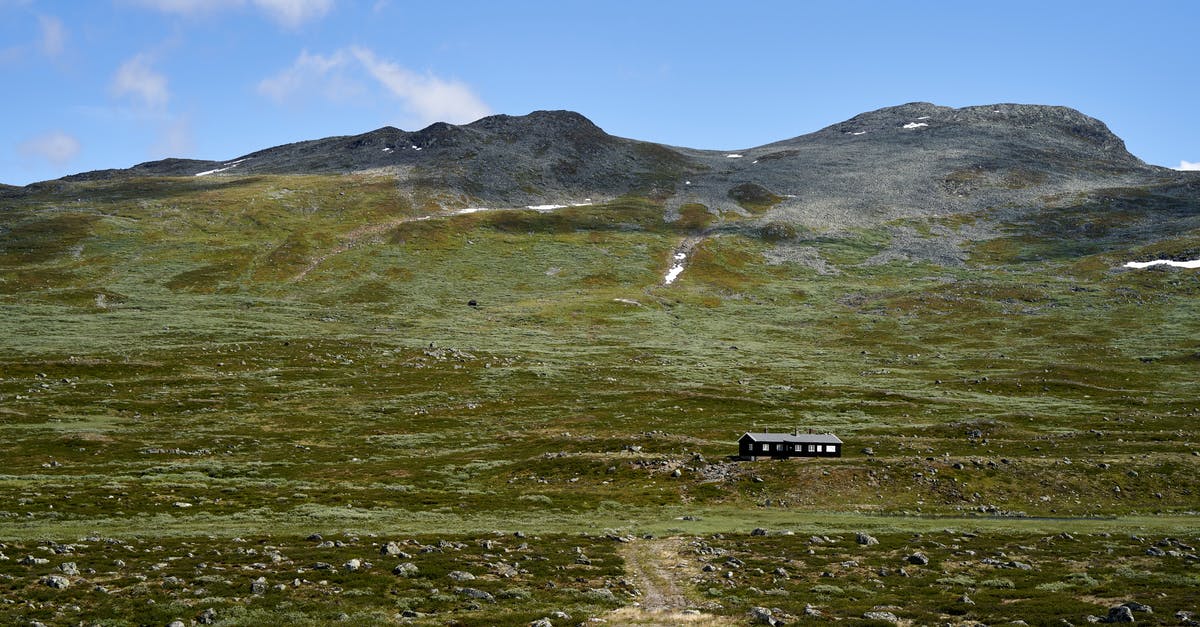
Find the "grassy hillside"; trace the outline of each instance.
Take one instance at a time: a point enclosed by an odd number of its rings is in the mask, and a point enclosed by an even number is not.
[[[387,592],[395,576],[372,580],[348,607],[365,623],[408,609],[524,624],[562,606],[580,620],[628,603],[619,586],[621,560],[603,534],[745,534],[756,526],[829,534],[875,529],[900,548],[911,533],[953,528],[985,530],[988,548],[1024,543],[1030,534],[1070,531],[1171,534],[1195,545],[1200,459],[1194,423],[1200,410],[1200,274],[1184,269],[1119,270],[1126,259],[1200,251],[1200,232],[1183,229],[1161,236],[1139,231],[1133,248],[1117,233],[1100,246],[1076,232],[1131,224],[1099,211],[1062,211],[1052,220],[989,223],[987,235],[970,239],[971,216],[890,223],[853,231],[817,232],[744,219],[665,222],[663,204],[640,197],[550,211],[502,210],[465,213],[433,192],[399,189],[386,177],[357,175],[115,180],[49,185],[5,201],[0,216],[0,485],[0,538],[10,543],[0,595],[44,602],[21,616],[45,620],[72,603],[123,616],[135,607],[86,595],[82,584],[65,597],[36,582],[41,571],[15,562],[39,541],[115,536],[181,553],[228,545],[234,535],[297,548],[311,532],[436,542],[438,533],[475,545],[495,532],[537,532],[566,570],[530,570],[502,620],[455,593],[430,604],[397,601],[429,591]],[[1043,559],[1055,578],[984,585],[947,571],[924,583],[976,598],[975,617],[993,622],[1022,587],[1039,590],[1031,617],[1105,610],[1126,575],[1101,574],[1092,589],[1069,578],[1093,552],[1069,558],[1050,552]],[[831,430],[848,443],[841,459],[745,463],[729,461],[741,432],[766,428]],[[873,605],[911,605],[918,624],[950,615],[941,597],[901,586],[888,602],[845,601],[855,582],[816,594],[834,612],[858,618]],[[742,616],[770,584],[752,578],[714,596],[705,582],[688,592],[711,613]],[[300,622],[330,620],[328,605],[279,592],[254,601],[262,612],[292,612]],[[1182,560],[1159,585],[1179,610],[1200,593],[1197,562]],[[196,598],[118,578],[108,585],[137,599],[171,597],[169,620]],[[573,545],[604,559],[567,593],[539,589],[570,574]],[[202,585],[221,609],[249,591],[248,580]],[[744,536],[729,549],[765,558],[799,551]],[[698,241],[678,281],[662,285],[674,252],[688,237]],[[928,249],[947,250],[954,263],[932,263]],[[174,576],[199,577],[191,564]]]

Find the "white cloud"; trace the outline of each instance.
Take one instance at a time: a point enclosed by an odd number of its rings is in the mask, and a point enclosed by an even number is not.
[[[1186,171],[1200,171],[1200,162],[1192,162],[1181,160],[1180,164],[1177,170]]]
[[[317,91],[330,100],[342,100],[361,93],[366,89],[347,76],[343,70],[351,59],[345,51],[339,51],[327,56],[302,51],[292,66],[271,77],[259,82],[258,92],[282,104],[288,102],[293,94],[313,91]]]
[[[139,100],[149,108],[164,108],[169,98],[169,94],[166,77],[151,68],[149,56],[143,54],[139,54],[128,60],[120,66],[111,83],[111,91],[116,97],[129,96]]]
[[[289,28],[296,28],[309,21],[321,18],[331,10],[335,0],[248,0],[182,0],[132,0],[139,5],[164,12],[188,16],[217,12],[222,10],[250,5],[256,8],[278,23]]]
[[[51,58],[60,56],[65,49],[66,39],[66,31],[62,21],[56,17],[47,15],[40,15],[39,20],[42,35],[40,45],[42,52]]]
[[[358,98],[370,90],[363,82],[371,82],[386,95],[398,100],[413,124],[425,124],[438,121],[461,123],[473,121],[490,113],[489,107],[463,82],[441,78],[429,73],[417,73],[394,62],[382,59],[369,49],[356,46],[339,50],[329,55],[301,53],[291,67],[261,81],[257,87],[260,93],[280,103],[290,102],[294,96],[315,92],[333,101]]]
[[[34,157],[44,159],[55,165],[63,165],[75,157],[81,151],[81,144],[75,137],[62,131],[52,131],[26,140],[18,146],[19,153],[27,157]]]
[[[471,122],[491,113],[489,108],[465,83],[452,80],[448,81],[429,74],[418,74],[395,63],[380,59],[369,49],[354,46],[351,51],[368,72],[408,109],[425,122],[442,121],[457,123]]]
[[[296,28],[308,21],[320,18],[330,11],[333,5],[333,0],[253,0],[253,4],[266,13],[277,22],[289,28]]]

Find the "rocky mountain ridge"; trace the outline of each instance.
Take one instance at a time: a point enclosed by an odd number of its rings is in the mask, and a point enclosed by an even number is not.
[[[415,132],[386,127],[358,135],[311,140],[269,148],[223,162],[173,159],[144,163],[125,170],[105,170],[64,177],[67,182],[142,176],[240,176],[274,174],[339,174],[370,171],[393,175],[401,187],[429,190],[446,206],[520,207],[529,205],[581,203],[633,194],[663,200],[670,220],[687,205],[701,205],[716,215],[768,213],[775,219],[810,226],[835,227],[1027,205],[1049,206],[1112,188],[1174,189],[1196,179],[1196,175],[1145,164],[1126,150],[1124,142],[1099,121],[1067,107],[1007,104],[954,108],[925,103],[912,103],[868,112],[808,134],[732,153],[671,146],[611,136],[582,115],[567,111],[537,111],[524,116],[495,115],[464,125],[437,123]]]

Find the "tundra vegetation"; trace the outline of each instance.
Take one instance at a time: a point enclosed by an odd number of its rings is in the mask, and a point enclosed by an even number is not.
[[[633,195],[551,210],[503,209],[462,213],[434,193],[403,193],[387,174],[265,175],[86,179],[5,191],[0,220],[0,622],[62,624],[266,623],[577,624],[593,619],[644,624],[800,621],[1075,624],[1129,614],[1142,624],[1178,624],[1200,608],[1198,415],[1200,411],[1200,273],[1182,268],[1120,269],[1129,259],[1196,257],[1200,234],[1189,228],[1116,236],[1149,211],[1059,199],[1059,209],[1007,222],[1003,211],[906,218],[824,232],[771,217],[777,195],[746,187],[733,196],[748,211],[717,216],[694,204],[673,213],[662,196]],[[846,443],[844,457],[747,463],[730,460],[743,431],[798,427],[837,433]],[[694,243],[678,280],[662,284],[675,252],[689,237]],[[1162,213],[1194,214],[1196,205],[1167,200]]]

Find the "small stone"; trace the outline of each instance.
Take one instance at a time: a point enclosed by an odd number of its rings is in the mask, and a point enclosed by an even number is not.
[[[414,564],[410,562],[406,562],[398,565],[393,569],[392,573],[399,576],[408,577],[415,576],[418,572],[418,567]]]
[[[264,594],[267,590],[267,583],[265,577],[259,577],[251,582],[251,593],[257,595]]]
[[[197,616],[196,621],[200,624],[204,624],[206,625],[215,623],[217,619],[217,611],[213,608],[207,608]]]
[[[929,558],[919,551],[907,557],[906,560],[908,563],[916,565],[924,566],[929,564]]]
[[[677,478],[681,477],[683,473],[681,469],[677,468],[671,473],[671,477]]]
[[[751,531],[751,536],[767,536],[767,531],[763,528],[756,528]]]
[[[184,621],[176,619],[168,623],[167,627],[186,627],[186,623]]]
[[[900,619],[896,615],[891,612],[885,611],[868,611],[863,614],[863,617],[869,620],[875,620],[898,623]]]
[[[975,605],[975,603],[968,595],[964,593],[959,599],[959,603],[970,605]]]
[[[59,565],[58,569],[66,575],[75,576],[79,575],[79,571],[75,562],[66,562]]]
[[[548,617],[544,617],[533,621],[529,623],[529,627],[553,627],[553,624]]]
[[[348,561],[344,564],[344,568],[349,571],[353,572],[362,569],[363,565],[363,561],[357,558],[353,558]]]
[[[879,544],[879,541],[874,537],[868,534],[863,532],[856,533],[856,540],[858,544],[866,546],[870,546]]]
[[[452,579],[459,582],[466,581],[470,581],[475,579],[476,577],[472,574],[468,572],[455,570],[456,571],[450,571],[447,576]]]

